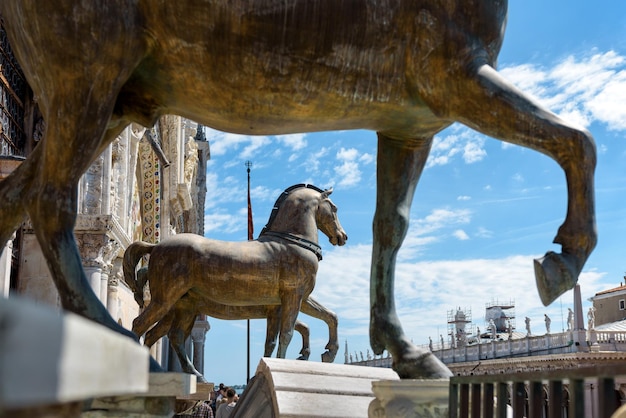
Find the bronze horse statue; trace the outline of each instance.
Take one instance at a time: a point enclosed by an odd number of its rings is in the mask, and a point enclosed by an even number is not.
[[[63,307],[131,335],[116,324],[88,286],[72,231],[76,219],[77,183],[91,163],[131,121],[151,127],[162,113],[175,113],[222,131],[252,135],[273,135],[330,130],[366,129],[378,132],[376,211],[374,215],[371,279],[370,342],[375,355],[387,349],[393,358],[393,368],[402,378],[449,376],[451,372],[430,353],[413,345],[404,333],[394,305],[394,276],[396,257],[408,228],[410,207],[435,134],[457,121],[486,135],[541,152],[555,160],[564,171],[568,190],[567,215],[554,240],[561,245],[561,253],[551,251],[535,262],[535,274],[542,303],[548,304],[574,285],[597,240],[594,201],[595,144],[591,135],[561,119],[512,85],[494,69],[502,43],[507,15],[507,0],[388,0],[384,1],[340,0],[281,1],[203,0],[111,0],[103,2],[77,2],[73,0],[1,0],[0,10],[12,47],[46,120],[45,139],[22,165],[0,185],[0,242],[6,242],[28,214],[61,296]]]
[[[151,301],[133,323],[133,330],[138,337],[146,333],[145,344],[150,346],[167,334],[185,372],[197,375],[201,381],[205,381],[188,358],[184,345],[192,330],[195,318],[199,313],[222,319],[244,319],[267,318],[267,331],[264,356],[270,357],[279,338],[277,357],[284,358],[293,333],[299,311],[324,320],[329,324],[329,341],[321,360],[332,362],[338,350],[337,320],[335,315],[309,296],[315,286],[318,263],[321,259],[321,248],[318,244],[318,229],[324,233],[333,245],[344,245],[348,238],[337,217],[337,208],[329,197],[333,189],[323,190],[309,184],[297,184],[286,189],[276,201],[268,222],[256,240],[241,242],[228,242],[209,239],[195,234],[179,234],[154,244],[139,241],[130,245],[125,252],[123,267],[125,280],[131,287],[139,304],[143,306],[144,287],[148,283]],[[148,253],[150,257],[147,269],[136,275],[135,270],[140,259]]]

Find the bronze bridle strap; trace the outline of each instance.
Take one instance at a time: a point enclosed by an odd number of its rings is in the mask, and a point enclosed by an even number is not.
[[[321,247],[317,244],[309,240],[293,235],[294,234],[272,231],[262,231],[260,235],[271,236],[278,237],[312,252],[316,255],[318,261],[322,261],[322,251]]]
[[[311,184],[297,184],[285,189],[276,201],[274,205],[268,221],[259,235],[259,237],[266,235],[278,237],[311,251],[317,256],[319,262],[322,260],[322,251],[319,245],[309,240],[299,237],[289,233],[270,231],[269,230],[279,210],[282,203],[294,189],[309,188],[321,193],[325,192],[321,189]]]

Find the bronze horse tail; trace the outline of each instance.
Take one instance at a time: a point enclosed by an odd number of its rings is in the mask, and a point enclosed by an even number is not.
[[[138,241],[129,245],[124,254],[123,261],[123,267],[124,279],[134,293],[134,297],[141,308],[144,308],[143,290],[147,281],[147,272],[145,268],[143,268],[136,272],[136,267],[140,259],[145,255],[150,254],[157,244],[148,243],[142,241]]]

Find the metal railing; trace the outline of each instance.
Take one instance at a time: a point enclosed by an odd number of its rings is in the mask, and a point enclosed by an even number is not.
[[[562,418],[610,418],[620,405],[619,393],[614,389],[616,376],[626,377],[626,365],[603,365],[583,368],[507,374],[460,376],[452,377],[450,381],[449,414],[450,418],[505,418],[511,414],[515,418]]]
[[[4,29],[0,22],[0,155],[14,155],[23,156],[26,141],[26,137],[23,128],[25,112],[24,104],[24,100],[28,86],[24,76],[12,52]]]

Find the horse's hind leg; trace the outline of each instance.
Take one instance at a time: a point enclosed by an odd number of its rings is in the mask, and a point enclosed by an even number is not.
[[[151,286],[151,300],[147,307],[142,311],[138,317],[134,319],[132,329],[135,335],[140,337],[148,331],[152,326],[165,318],[177,301],[179,301],[188,290],[184,285],[176,286],[180,281],[169,287],[166,291],[158,286],[164,286],[160,283],[157,283],[157,280],[150,280]]]
[[[544,305],[548,305],[566,291],[574,287],[585,263],[597,242],[594,201],[594,173],[596,162],[595,144],[589,133],[568,124],[557,116],[543,108],[503,79],[494,69],[487,65],[477,67],[474,73],[467,74],[458,90],[463,93],[459,100],[450,99],[450,116],[481,132],[499,139],[536,150],[554,159],[565,172],[568,194],[567,216],[553,241],[562,245],[562,253],[549,252],[541,259],[535,261],[535,272],[539,294]]]
[[[301,312],[323,321],[328,325],[329,333],[329,340],[325,348],[327,351],[322,354],[322,362],[326,362],[333,363],[339,348],[337,329],[338,325],[338,319],[336,314],[322,305],[310,296],[305,300],[303,302],[301,308]]]
[[[395,307],[394,284],[396,255],[408,230],[410,210],[416,186],[428,156],[433,137],[401,141],[393,139],[379,133],[377,163],[377,188],[376,209],[373,226],[373,241],[370,292],[370,340],[374,354],[381,354],[387,348],[393,359],[393,368],[401,378],[434,378],[451,376],[451,372],[430,352],[413,345],[403,332]]]
[[[294,328],[300,334],[302,338],[302,348],[300,351],[300,357],[298,357],[298,360],[308,360],[310,356],[310,331],[308,326],[302,321],[296,320]]]
[[[196,375],[198,380],[202,383],[208,383],[204,377],[195,367],[189,357],[185,347],[185,341],[191,334],[197,312],[181,309],[179,310],[175,310],[174,319],[168,333],[168,337],[171,345],[176,353],[182,368],[184,372]]]
[[[177,316],[177,310],[172,309],[158,322],[150,330],[146,332],[144,340],[144,345],[148,347],[152,347],[160,338],[168,334]]]

